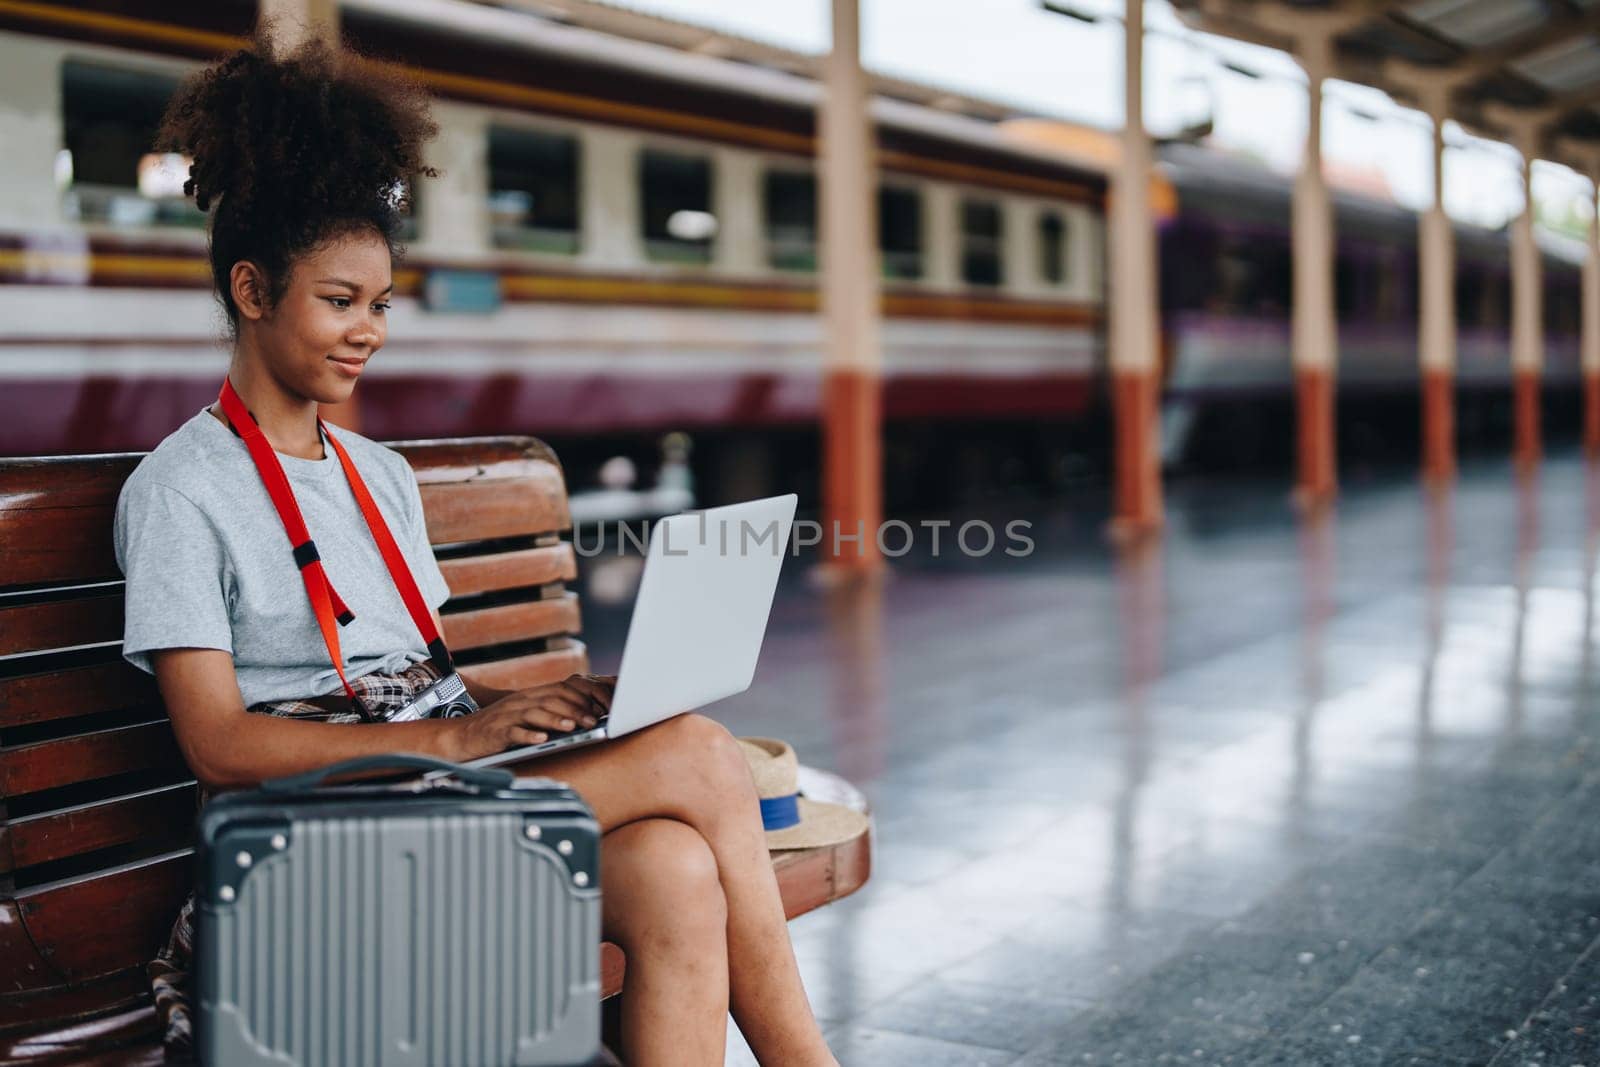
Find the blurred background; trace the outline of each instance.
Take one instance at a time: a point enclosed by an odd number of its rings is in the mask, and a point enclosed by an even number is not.
[[[1031,552],[937,550],[922,528],[907,552],[813,553],[863,582],[810,581],[826,568],[786,567],[754,686],[708,710],[738,733],[788,738],[805,762],[858,785],[875,815],[873,877],[861,891],[790,925],[813,1004],[844,1064],[1258,1063],[1262,1064],[1591,1062],[1600,971],[1595,596],[1600,529],[1600,289],[1594,223],[1600,137],[1600,4],[1592,0],[638,0],[80,0],[0,0],[0,456],[147,450],[214,398],[226,363],[199,215],[180,195],[188,161],[150,150],[156,122],[180,78],[240,44],[262,14],[284,14],[419,75],[436,95],[435,179],[415,188],[387,343],[351,401],[327,416],[380,441],[527,433],[550,442],[564,465],[580,547],[609,544],[600,526],[793,490],[809,520],[1030,523]],[[579,560],[584,635],[598,672],[617,668],[639,571],[637,552]],[[733,1029],[729,1063],[753,1061]]]
[[[794,487],[810,507],[819,487],[823,332],[819,309],[817,113],[827,4],[514,2],[356,0],[339,6],[340,34],[355,46],[418,69],[438,92],[437,179],[412,192],[416,200],[388,345],[358,390],[360,411],[332,415],[380,439],[535,432],[558,449],[575,490],[648,487],[686,467],[702,500],[716,502]],[[882,291],[881,392],[884,506],[897,513],[937,510],[987,495],[1048,495],[1105,484],[1109,473],[1106,188],[1119,154],[1121,9],[1104,1],[1049,7],[1020,0],[928,5],[887,0],[862,6],[862,56],[871,76],[877,262]],[[150,151],[153,128],[178,79],[253,25],[255,3],[13,4],[0,8],[5,194],[0,200],[0,454],[146,449],[213,397],[220,320],[207,287],[201,216],[180,194],[187,162]],[[1191,30],[1164,4],[1149,5],[1145,96],[1155,155],[1164,464],[1191,473],[1285,469],[1290,459],[1290,193],[1305,134],[1304,73],[1284,53]],[[1326,90],[1324,152],[1339,236],[1334,269],[1341,336],[1339,442],[1353,468],[1415,452],[1417,215],[1430,201],[1428,118],[1365,86],[1333,81]],[[1506,222],[1523,207],[1517,152],[1446,123],[1444,202],[1456,228],[1462,445],[1498,448],[1506,434],[1510,290]],[[1552,431],[1571,434],[1575,414],[1581,238],[1593,208],[1588,182],[1565,166],[1535,163]]]

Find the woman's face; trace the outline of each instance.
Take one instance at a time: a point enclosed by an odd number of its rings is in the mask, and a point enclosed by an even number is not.
[[[240,301],[241,329],[251,330],[253,343],[271,372],[289,391],[322,404],[339,404],[350,397],[366,362],[386,340],[386,314],[392,289],[391,258],[385,241],[374,231],[364,230],[339,237],[295,260],[281,302],[269,311]]]

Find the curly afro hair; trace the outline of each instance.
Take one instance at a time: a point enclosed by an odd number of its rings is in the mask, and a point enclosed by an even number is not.
[[[422,145],[439,131],[430,116],[428,94],[418,84],[355,53],[314,38],[290,54],[279,54],[265,25],[247,46],[185,80],[169,104],[158,131],[157,150],[189,154],[193,161],[184,189],[209,216],[210,259],[214,285],[235,336],[239,317],[229,286],[232,266],[243,259],[257,264],[266,276],[265,302],[272,308],[282,299],[295,258],[354,231],[373,230],[383,237],[393,255],[400,254],[401,211],[418,176],[437,177],[437,171],[422,164]]]

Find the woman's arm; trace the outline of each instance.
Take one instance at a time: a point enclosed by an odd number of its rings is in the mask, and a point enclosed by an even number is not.
[[[188,647],[153,651],[151,659],[180,750],[198,779],[212,790],[252,786],[270,778],[302,772],[356,756],[405,751],[463,762],[513,747],[547,741],[550,732],[594,725],[596,706],[609,707],[611,680],[573,674],[562,681],[526,688],[483,704],[480,713],[455,719],[432,719],[400,723],[331,723],[252,714],[245,708],[230,652],[217,649]],[[486,696],[501,691],[481,686]]]
[[[335,724],[252,714],[245,709],[230,653],[218,649],[180,648],[155,651],[150,658],[182,753],[199,780],[212,790],[253,786],[266,779],[301,772],[355,756],[404,751],[453,760],[472,758],[458,751],[462,732],[452,727],[458,720],[424,720],[411,722]]]

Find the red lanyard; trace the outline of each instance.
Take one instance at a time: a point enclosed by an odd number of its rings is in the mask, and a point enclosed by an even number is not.
[[[245,444],[280,515],[332,661],[354,707],[363,706],[344,674],[337,625],[348,625],[355,617],[331,586],[275,451],[225,376],[219,396],[220,406]],[[337,455],[355,497],[399,593],[427,645],[433,661],[445,677],[453,673],[453,661],[434,624],[408,566],[387,525],[344,447],[331,435],[319,415],[318,426]]]

